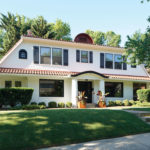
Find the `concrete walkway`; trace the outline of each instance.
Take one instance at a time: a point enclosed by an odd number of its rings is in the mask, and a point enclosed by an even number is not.
[[[68,145],[67,146],[63,146],[50,148],[44,148],[39,150],[150,150],[150,133],[145,133],[147,134],[140,134],[131,136],[127,136],[118,138],[109,139],[94,141],[84,143]]]

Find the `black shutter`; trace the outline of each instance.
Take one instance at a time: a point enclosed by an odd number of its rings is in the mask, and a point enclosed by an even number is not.
[[[92,63],[93,63],[93,52],[91,50],[89,53],[89,62]]]
[[[64,66],[68,66],[68,51],[69,50],[65,49],[63,51],[63,60]]]
[[[80,62],[80,50],[76,50],[76,62]]]
[[[34,46],[33,49],[33,56],[34,62],[35,64],[39,64],[39,47],[38,46]]]
[[[124,61],[125,61],[125,56],[123,56],[123,66],[123,70],[127,70],[127,65]]]
[[[104,53],[100,53],[100,68],[104,68]]]

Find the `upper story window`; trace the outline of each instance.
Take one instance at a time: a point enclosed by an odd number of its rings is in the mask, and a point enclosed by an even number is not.
[[[110,54],[106,53],[105,56],[105,68],[107,68],[112,69],[113,67],[113,54]]]
[[[40,51],[41,55],[41,64],[50,64],[50,60],[51,56],[50,58],[51,54],[51,49],[48,47],[41,47]]]
[[[27,59],[27,51],[23,49],[22,48],[19,52],[19,59]]]
[[[62,65],[62,49],[60,48],[53,48],[52,51],[52,57],[53,65]]]
[[[122,69],[122,56],[117,54],[115,54],[114,57],[115,65],[115,69]]]
[[[76,51],[76,62],[89,63],[93,63],[93,52],[91,51],[77,50]]]

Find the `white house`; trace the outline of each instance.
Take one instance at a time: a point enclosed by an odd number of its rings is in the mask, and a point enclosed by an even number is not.
[[[76,99],[78,91],[86,91],[87,103],[97,103],[97,97],[91,93],[95,93],[100,89],[103,93],[108,92],[110,93],[106,98],[106,100],[113,100],[136,99],[136,90],[142,88],[149,88],[150,78],[148,74],[143,65],[136,66],[132,66],[122,62],[121,56],[124,52],[124,48],[97,45],[93,44],[92,40],[87,34],[81,33],[75,38],[74,42],[62,41],[47,39],[38,38],[30,36],[22,36],[21,38],[7,54],[1,59],[0,64],[0,88],[9,87],[31,87],[35,89],[33,94],[32,101],[41,102],[41,101],[47,103],[51,101],[62,102],[66,102],[71,101],[75,107],[78,104]]]

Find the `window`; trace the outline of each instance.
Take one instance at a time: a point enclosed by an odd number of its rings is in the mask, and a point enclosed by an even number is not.
[[[104,68],[104,53],[100,53],[100,68]]]
[[[92,63],[93,63],[93,52],[91,50],[89,53],[89,62]]]
[[[119,82],[105,82],[105,93],[109,93],[110,94],[105,97],[123,97],[123,83]]]
[[[21,87],[21,81],[15,81],[15,87]]]
[[[86,63],[88,63],[88,51],[81,51],[81,62]]]
[[[5,81],[5,88],[9,88],[12,87],[12,81]]]
[[[68,51],[69,50],[65,49],[63,51],[63,62],[64,64],[62,65],[67,66],[68,66]]]
[[[39,47],[38,46],[34,46],[33,49],[33,58],[34,56],[33,60],[34,58],[34,63],[37,64],[39,64]]]
[[[44,79],[40,79],[39,83],[40,85],[40,87],[39,92],[41,97],[63,97],[64,95],[64,81],[62,80],[54,80]]]
[[[53,48],[52,51],[52,60],[54,65],[62,65],[62,49],[60,48]]]
[[[51,60],[50,58],[51,54],[51,49],[48,47],[42,47],[40,48],[41,56],[41,64],[49,64],[51,63],[50,59]]]
[[[122,69],[122,56],[120,55],[116,55],[118,54],[114,55],[115,67],[115,69]]]
[[[76,50],[76,62],[80,62],[80,50]]]
[[[19,59],[27,59],[27,54],[26,50],[22,49],[19,51]]]
[[[113,54],[107,54],[109,53],[105,54],[105,68],[113,69]]]

